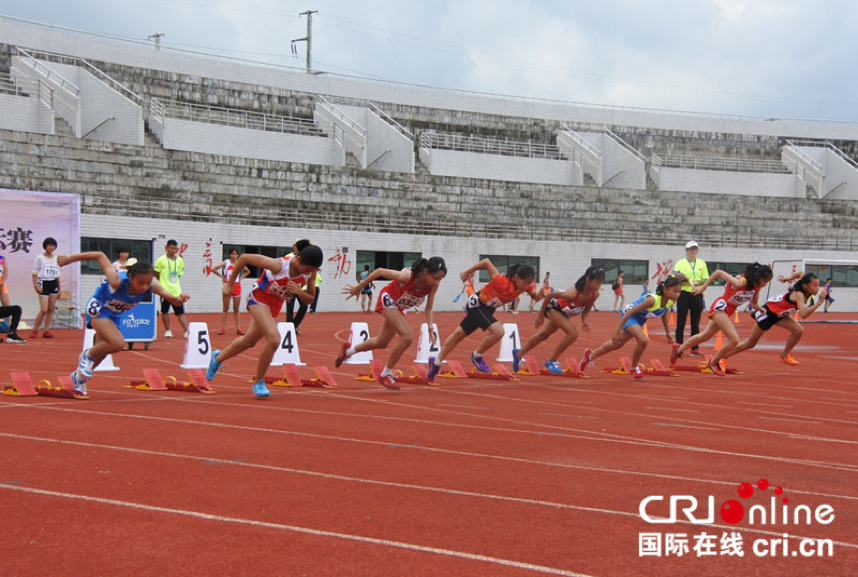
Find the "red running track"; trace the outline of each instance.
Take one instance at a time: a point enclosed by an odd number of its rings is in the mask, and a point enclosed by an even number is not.
[[[584,379],[532,376],[509,382],[439,378],[437,386],[407,385],[397,392],[353,378],[369,367],[347,365],[334,370],[332,361],[352,321],[368,321],[371,335],[380,327],[380,315],[322,313],[306,317],[299,340],[303,375],[309,379],[312,365],[329,365],[340,385],[335,389],[273,387],[269,401],[255,400],[248,383],[256,358],[252,351],[230,361],[212,384],[215,394],[138,391],[124,387],[147,366],[181,378],[182,340],[164,340],[113,356],[120,372],[98,373],[90,382],[90,401],[0,396],[0,514],[3,520],[3,570],[5,575],[117,575],[535,575],[847,575],[858,570],[858,462],[858,393],[855,389],[857,324],[809,324],[795,354],[802,364],[788,367],[777,360],[787,332],[773,329],[756,348],[730,363],[745,374],[723,377],[689,372],[641,380],[599,371],[619,364],[617,353],[600,358]],[[60,331],[54,342],[36,338],[23,345],[0,344],[0,383],[11,386],[10,371],[29,371],[35,380],[70,373],[83,341],[81,331]],[[665,518],[671,496],[691,495],[701,503],[694,515],[705,521],[710,494],[715,505],[711,523],[648,523],[639,514],[642,499],[664,496],[644,509],[649,516]],[[617,325],[615,313],[596,313],[593,333],[583,333],[569,351],[571,357],[604,340]],[[778,514],[806,508],[821,515],[809,524],[770,522],[772,498]],[[645,357],[667,361],[668,348],[659,325],[649,327],[653,339]],[[736,525],[724,522],[719,509],[728,500],[738,501],[747,513]],[[516,322],[526,338],[534,315],[498,313],[503,322]],[[455,329],[460,313],[436,314],[442,338]],[[766,507],[768,523],[749,523],[748,513],[754,504]],[[465,363],[479,336],[471,336],[452,357]],[[733,555],[720,539],[738,533],[743,556]],[[215,328],[218,315],[191,315]],[[832,555],[816,555],[816,544],[830,543]],[[543,360],[557,335],[534,352]],[[753,495],[739,497],[741,483],[751,483]],[[845,320],[845,316],[817,314],[812,320]],[[737,328],[745,335],[751,324],[745,315]],[[408,373],[416,345],[400,366]],[[217,349],[234,337],[214,335]],[[424,315],[408,315],[415,332]],[[756,487],[761,478],[771,482],[766,490]],[[658,541],[661,551],[640,546]]]

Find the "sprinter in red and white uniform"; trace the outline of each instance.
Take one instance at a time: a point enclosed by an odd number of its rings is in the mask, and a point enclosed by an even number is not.
[[[315,291],[315,277],[323,262],[323,253],[320,247],[308,245],[297,255],[278,258],[273,258],[258,254],[245,253],[238,257],[223,289],[223,294],[229,296],[233,294],[234,286],[242,270],[251,265],[265,269],[248,294],[247,308],[252,318],[247,334],[239,337],[221,351],[213,350],[206,376],[208,380],[212,380],[225,361],[256,345],[264,337],[265,343],[258,360],[253,387],[254,394],[259,398],[267,398],[269,394],[264,378],[277,348],[280,344],[280,335],[276,321],[284,302],[296,298],[305,303],[312,303]],[[307,289],[301,289],[306,284]]]
[[[721,362],[740,342],[739,336],[731,319],[738,307],[749,304],[756,310],[762,310],[758,303],[760,289],[766,286],[773,277],[771,267],[754,262],[747,266],[742,274],[735,277],[722,270],[715,270],[704,283],[692,289],[694,294],[702,294],[715,280],[723,280],[726,284],[724,293],[713,302],[708,313],[710,321],[703,332],[693,336],[682,344],[674,343],[669,363],[673,366],[687,349],[694,349],[714,336],[719,330],[723,333],[725,341],[710,361],[709,367],[715,375],[724,376],[725,372]]]
[[[576,316],[581,316],[582,330],[589,332],[591,328],[587,318],[599,294],[605,279],[605,271],[601,268],[590,266],[571,288],[565,291],[544,291],[545,299],[534,323],[534,328],[540,329],[529,338],[520,350],[513,348],[513,371],[517,373],[525,362],[523,357],[560,328],[565,332],[564,338],[559,341],[544,365],[547,370],[554,374],[563,374],[563,370],[558,360],[565,350],[578,339],[578,331],[570,320]],[[536,370],[537,366],[530,369]]]
[[[438,355],[429,358],[428,378],[431,382],[437,374],[443,361],[464,338],[478,329],[485,331],[486,335],[471,356],[471,361],[480,372],[489,372],[490,368],[483,358],[485,352],[504,337],[504,329],[494,316],[494,311],[507,303],[514,302],[521,294],[526,292],[536,301],[542,300],[543,295],[535,283],[536,273],[531,265],[517,264],[510,267],[505,275],[501,275],[490,259],[485,258],[459,275],[463,282],[472,274],[479,270],[486,270],[491,278],[490,282],[479,291],[469,298],[466,308],[466,316],[454,333],[446,339]]]
[[[362,352],[378,349],[386,349],[393,337],[399,335],[399,341],[391,351],[383,371],[376,378],[385,388],[397,390],[400,388],[396,381],[393,370],[404,352],[410,347],[413,341],[413,332],[404,317],[405,312],[426,302],[425,314],[428,327],[430,343],[435,346],[437,337],[433,328],[433,313],[434,299],[439,285],[448,272],[443,258],[436,256],[429,259],[421,258],[416,260],[410,268],[399,271],[389,269],[377,268],[368,275],[358,284],[344,288],[343,293],[348,295],[347,299],[358,296],[364,288],[380,277],[388,278],[392,281],[380,291],[377,301],[376,312],[382,313],[383,321],[379,334],[356,345],[345,343],[335,361],[335,366],[339,367],[344,361],[357,352]]]
[[[224,335],[226,331],[225,326],[229,309],[230,299],[233,303],[233,309],[236,328],[236,334],[241,336],[246,333],[240,329],[240,304],[242,289],[240,282],[249,275],[249,270],[246,268],[240,272],[234,285],[231,295],[223,294],[222,297],[223,306],[221,314],[221,328],[218,332],[219,335]],[[230,276],[235,267],[239,254],[237,248],[231,248],[228,259],[212,268],[211,271],[219,276],[223,279],[225,285],[228,281]]]
[[[813,272],[804,274],[800,271],[788,277],[779,276],[779,282],[789,282],[798,279],[785,293],[769,299],[754,315],[756,323],[752,328],[750,335],[742,341],[724,357],[732,357],[740,352],[754,348],[764,333],[774,326],[778,326],[791,332],[780,355],[781,362],[792,365],[800,364],[790,354],[793,349],[802,337],[803,329],[797,320],[791,315],[797,310],[802,319],[806,319],[824,303],[827,289],[822,289],[822,298],[816,298],[814,304],[809,305],[809,299],[816,296],[820,291],[820,284],[819,279]]]

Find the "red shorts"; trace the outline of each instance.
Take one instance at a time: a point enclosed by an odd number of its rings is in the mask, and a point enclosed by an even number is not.
[[[240,296],[242,292],[242,288],[240,282],[235,282],[233,288],[232,297],[236,297]]]
[[[284,301],[282,298],[268,294],[259,290],[253,290],[248,295],[247,302],[247,306],[258,304],[267,306],[270,310],[273,318],[277,317],[281,311]]]

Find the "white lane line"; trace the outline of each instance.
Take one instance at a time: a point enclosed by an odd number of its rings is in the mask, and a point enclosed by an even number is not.
[[[46,490],[16,485],[0,485],[0,489],[4,489],[39,495],[100,504],[150,512],[184,516],[202,520],[241,525],[332,538],[443,556],[487,563],[533,571],[541,573],[571,577],[590,577],[585,574],[561,569],[495,557],[384,539],[380,539],[345,533],[327,531],[305,527],[218,515],[191,510],[171,508],[105,498]]]

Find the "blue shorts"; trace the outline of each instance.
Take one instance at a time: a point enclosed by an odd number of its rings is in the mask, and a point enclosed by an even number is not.
[[[644,327],[646,323],[645,319],[642,321],[635,316],[631,316],[623,325],[623,330],[627,333],[631,335],[632,334],[628,332],[627,328],[633,325]]]

